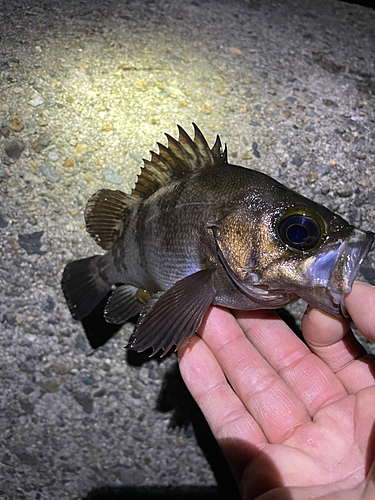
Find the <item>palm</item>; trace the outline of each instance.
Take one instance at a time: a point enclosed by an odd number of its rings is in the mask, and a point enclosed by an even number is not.
[[[337,490],[336,483],[341,482],[340,487],[355,487],[359,482],[364,480],[372,459],[368,438],[371,433],[373,422],[366,417],[358,414],[358,407],[373,405],[375,394],[375,388],[363,389],[357,396],[348,396],[318,411],[315,415],[313,421],[302,425],[296,429],[294,433],[281,444],[266,444],[263,450],[264,456],[260,458],[260,464],[255,459],[246,468],[243,475],[245,481],[242,487],[244,491],[254,493],[253,472],[257,470],[257,475],[262,468],[267,483],[266,490],[275,472],[275,464],[277,464],[277,473],[279,477],[279,485],[307,487],[314,485],[329,485],[321,487],[322,493],[331,491],[330,484]],[[257,494],[264,492],[260,490]]]
[[[185,382],[204,413],[239,482],[243,498],[252,499],[270,490],[263,499],[317,498],[348,488],[361,488],[374,457],[372,433],[375,420],[375,362],[372,356],[368,356],[349,330],[349,322],[332,318],[316,310],[311,310],[303,319],[302,330],[310,349],[296,337],[286,325],[272,312],[236,312],[235,316],[225,309],[213,308],[200,331],[203,341],[197,337],[180,353],[180,368]],[[369,338],[374,338],[375,318],[371,316],[371,304],[375,304],[375,289],[358,284],[347,300],[347,306],[360,331]],[[348,498],[356,498],[352,490]]]

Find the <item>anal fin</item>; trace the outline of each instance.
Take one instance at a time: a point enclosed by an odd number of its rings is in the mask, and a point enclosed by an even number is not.
[[[196,332],[203,320],[207,310],[213,301],[216,293],[212,280],[213,268],[199,271],[176,282],[168,291],[156,293],[145,307],[145,314],[141,314],[140,320],[136,326],[126,347],[136,351],[141,352],[149,348],[153,349],[151,356],[155,354],[162,348],[164,357],[172,347],[176,345],[176,350]]]

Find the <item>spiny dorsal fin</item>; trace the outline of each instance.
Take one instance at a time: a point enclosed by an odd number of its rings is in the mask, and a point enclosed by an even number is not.
[[[168,146],[158,143],[159,153],[151,152],[151,160],[143,160],[144,165],[138,177],[137,183],[132,191],[131,196],[135,198],[146,198],[173,179],[181,178],[187,173],[207,167],[210,167],[222,163],[226,163],[227,159],[226,149],[222,152],[221,142],[218,135],[216,141],[212,149],[210,149],[206,140],[197,126],[193,123],[195,134],[193,141],[183,128],[178,125],[179,135],[178,141],[167,133]]]
[[[227,148],[226,144],[223,152],[221,142],[219,135],[217,135],[215,143],[212,149],[211,150],[214,160],[214,164],[221,163],[227,163]]]
[[[180,178],[190,172],[227,162],[226,147],[223,153],[219,136],[217,136],[214,146],[210,149],[203,135],[197,126],[193,123],[195,134],[194,140],[178,125],[179,139],[177,140],[167,134],[168,147],[158,143],[159,153],[151,152],[151,160],[143,160],[144,164],[135,187],[130,196],[118,190],[103,189],[94,194],[88,201],[85,212],[86,229],[99,246],[106,250],[110,249],[116,241],[120,238],[136,200],[146,198],[173,179]]]
[[[195,142],[202,157],[206,165],[208,165],[212,166],[214,163],[213,156],[211,151],[202,133],[198,127],[194,124],[193,123],[195,133],[194,142]]]
[[[95,193],[88,201],[85,211],[85,215],[86,229],[91,236],[102,249],[109,250],[119,238],[122,233],[128,217],[136,200],[130,196],[118,190],[102,189]]]
[[[195,143],[186,132],[183,128],[178,125],[177,125],[179,132],[179,141],[188,153],[189,153],[196,165],[203,167],[204,163],[203,159],[200,154],[197,146]]]

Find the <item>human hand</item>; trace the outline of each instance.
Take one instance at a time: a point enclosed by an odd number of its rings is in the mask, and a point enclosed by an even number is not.
[[[350,331],[350,321],[334,318],[317,309],[308,308],[302,320],[302,330],[307,347],[273,311],[231,311],[213,306],[198,333],[188,344],[179,350],[180,371],[188,388],[203,412],[238,482],[243,500],[302,500],[313,499],[336,500],[369,500],[375,498],[375,357],[367,354]],[[363,283],[356,282],[351,293],[344,299],[347,309],[358,329],[367,338],[375,343],[375,288]]]

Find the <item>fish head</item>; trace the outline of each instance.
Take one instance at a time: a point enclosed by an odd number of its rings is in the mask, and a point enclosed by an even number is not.
[[[358,229],[330,210],[282,186],[285,190],[274,194],[273,199],[259,203],[245,203],[227,212],[220,213],[217,221],[212,226],[219,255],[227,273],[241,291],[266,308],[276,308],[301,298],[314,307],[318,307],[335,316],[348,316],[344,302],[345,295],[351,291],[352,285],[361,264],[370,249],[375,235],[371,232]]]

